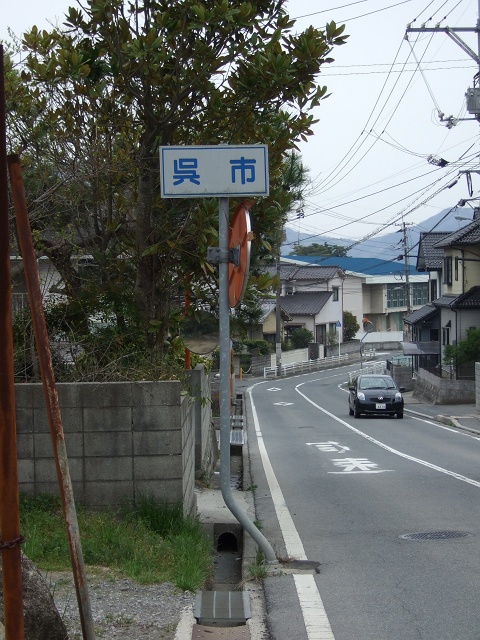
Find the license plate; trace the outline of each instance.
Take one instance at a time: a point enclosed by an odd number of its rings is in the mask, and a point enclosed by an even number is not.
[[[377,403],[376,405],[376,409],[379,410],[385,410],[386,408],[386,404],[381,404]]]

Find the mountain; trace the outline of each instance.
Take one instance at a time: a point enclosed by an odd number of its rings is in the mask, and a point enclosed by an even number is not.
[[[411,264],[415,264],[418,251],[418,245],[420,233],[430,231],[455,231],[467,224],[467,220],[456,221],[455,216],[464,218],[473,219],[473,210],[469,208],[460,208],[455,210],[445,209],[421,222],[407,227],[407,241]],[[358,244],[347,252],[349,257],[377,258],[382,257],[386,259],[390,259],[403,253],[403,237],[402,230],[399,226],[395,231],[373,237]],[[325,243],[346,246],[353,244],[351,240],[335,238],[321,235],[312,238],[312,234],[303,234],[287,227],[285,227],[286,238],[282,248],[282,255],[287,256],[292,250],[293,243],[298,243],[302,246],[307,246],[313,243],[321,244]]]

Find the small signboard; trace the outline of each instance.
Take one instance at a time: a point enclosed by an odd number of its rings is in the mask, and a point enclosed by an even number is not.
[[[268,145],[206,145],[204,146],[160,146],[160,168],[161,198],[237,197],[250,196],[266,196],[269,192],[268,169]]]

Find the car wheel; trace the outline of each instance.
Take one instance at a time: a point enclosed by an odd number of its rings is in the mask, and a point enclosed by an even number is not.
[[[403,412],[398,412],[397,415],[397,419],[403,419]]]
[[[361,415],[359,410],[355,407],[354,413],[354,417],[356,418],[360,418]]]

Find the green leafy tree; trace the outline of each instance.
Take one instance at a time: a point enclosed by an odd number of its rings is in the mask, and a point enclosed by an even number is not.
[[[458,343],[457,345],[446,345],[444,352],[444,362],[447,364],[451,364],[458,366],[469,363],[480,361],[480,329],[468,329],[466,332],[466,338]]]
[[[313,342],[314,338],[313,333],[309,330],[305,328],[299,328],[292,331],[290,337],[290,341],[294,349],[306,348],[310,342]]]
[[[285,158],[298,141],[312,134],[313,110],[328,93],[316,80],[333,47],[345,43],[344,27],[330,22],[323,31],[311,27],[297,33],[282,0],[216,2],[149,0],[87,0],[80,9],[70,7],[63,27],[47,32],[33,28],[22,38],[26,55],[22,72],[22,110],[10,95],[9,136],[11,148],[21,149],[26,182],[35,194],[31,215],[38,250],[50,258],[62,276],[58,289],[67,296],[68,325],[88,332],[87,319],[100,308],[112,312],[118,334],[117,346],[130,343],[151,356],[174,351],[185,290],[193,307],[217,304],[217,274],[206,259],[208,246],[218,246],[218,213],[216,200],[162,200],[159,196],[158,147],[169,144],[267,143],[269,147],[270,196],[255,204],[251,221],[256,240],[254,258],[260,258],[271,250],[284,216],[295,195],[284,189]],[[83,279],[74,265],[78,255],[89,255],[99,276]]]
[[[323,244],[313,243],[309,245],[300,245],[296,243],[292,246],[292,250],[289,255],[308,256],[337,257],[346,257],[347,255],[348,249],[340,245],[332,244],[327,244],[325,241]]]
[[[355,316],[349,311],[343,311],[343,341],[346,342],[352,340],[360,328]]]

